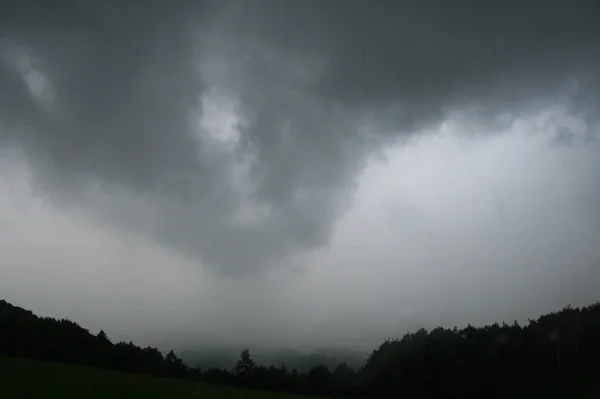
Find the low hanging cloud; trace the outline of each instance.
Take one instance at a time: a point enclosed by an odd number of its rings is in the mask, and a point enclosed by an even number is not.
[[[544,2],[468,1],[459,7],[444,1],[383,1],[373,4],[360,1],[257,1],[147,2],[141,3],[63,1],[50,8],[44,1],[8,1],[0,18],[0,143],[19,153],[31,169],[34,191],[63,209],[81,209],[112,226],[142,234],[203,263],[209,269],[230,274],[251,274],[329,244],[335,224],[348,208],[358,174],[371,157],[393,143],[421,134],[450,120],[477,121],[456,130],[465,135],[468,126],[476,126],[477,134],[488,135],[524,115],[557,106],[567,107],[566,115],[585,122],[583,134],[566,124],[555,144],[567,145],[574,140],[593,140],[597,133],[588,128],[597,117],[600,62],[600,5],[593,1],[550,1]]]

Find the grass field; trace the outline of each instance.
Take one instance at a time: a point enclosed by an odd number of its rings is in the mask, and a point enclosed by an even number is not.
[[[225,399],[312,399],[307,396],[279,393],[244,390],[223,386],[173,379],[123,373],[80,366],[0,356],[0,399],[22,398],[27,399],[48,398],[67,399],[71,398],[108,399],[127,399],[132,398],[155,399],[163,398],[176,399],[206,398]],[[600,398],[600,384],[584,389],[574,386],[572,391],[518,394],[512,395],[514,399],[531,399]]]
[[[0,398],[5,399],[21,398],[25,399],[44,398],[56,398],[65,399],[69,398],[110,399],[140,398],[149,399],[167,398],[172,399],[182,398],[249,399],[311,399],[306,396],[244,390],[234,388],[188,381],[122,373],[79,366],[0,356]]]

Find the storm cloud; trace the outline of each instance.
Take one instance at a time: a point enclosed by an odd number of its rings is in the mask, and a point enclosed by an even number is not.
[[[180,292],[177,300],[131,293],[140,310],[149,301],[184,324],[182,335],[198,330],[189,315],[213,321],[206,335],[236,342],[253,334],[235,335],[234,322],[249,312],[267,328],[277,324],[294,336],[340,343],[339,329],[347,331],[348,345],[369,345],[399,326],[388,315],[394,313],[407,325],[464,322],[514,316],[514,307],[524,308],[519,317],[573,301],[592,300],[593,272],[600,257],[594,246],[600,236],[600,159],[598,119],[600,79],[600,4],[596,1],[364,1],[352,0],[128,1],[65,1],[9,0],[2,3],[0,14],[0,139],[6,214],[22,215],[3,222],[10,261],[4,272],[20,282],[17,269],[46,261],[44,247],[32,258],[26,247],[38,239],[74,243],[69,262],[90,257],[88,268],[63,270],[85,286],[72,295],[83,297],[89,269],[104,275],[145,276],[148,291]],[[347,323],[369,319],[370,328],[353,336]],[[109,290],[116,299],[130,285],[126,279]],[[297,320],[283,323],[276,316],[292,312]],[[479,312],[469,300],[475,296],[487,310]],[[96,226],[79,237],[75,226]],[[259,277],[240,286],[236,279],[242,276]],[[28,198],[19,209],[10,197]],[[587,281],[588,289],[572,288]],[[509,291],[512,301],[500,303]],[[55,235],[45,229],[57,225]],[[265,332],[257,327],[256,340]]]
[[[34,171],[35,186],[56,203],[88,207],[93,212],[202,259],[207,265],[229,272],[246,272],[326,244],[333,224],[346,209],[356,176],[368,156],[399,136],[410,135],[442,121],[451,113],[465,111],[490,123],[557,98],[570,89],[572,98],[595,101],[599,57],[599,8],[595,2],[467,2],[458,8],[446,2],[276,1],[141,3],[62,1],[59,8],[21,0],[4,5],[2,28],[2,140],[23,152]]]

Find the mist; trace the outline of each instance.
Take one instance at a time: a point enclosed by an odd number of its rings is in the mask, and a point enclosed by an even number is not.
[[[45,316],[70,318],[93,331],[104,329],[112,339],[181,349],[211,346],[312,349],[326,347],[371,350],[386,338],[417,328],[522,321],[569,304],[576,306],[597,302],[600,225],[600,126],[598,118],[599,10],[593,2],[552,2],[543,8],[512,8],[503,2],[489,2],[493,13],[475,5],[465,12],[437,3],[362,2],[284,3],[266,1],[177,3],[177,7],[154,1],[145,6],[65,1],[53,11],[34,1],[29,9],[17,1],[8,3],[0,29],[0,297]]]

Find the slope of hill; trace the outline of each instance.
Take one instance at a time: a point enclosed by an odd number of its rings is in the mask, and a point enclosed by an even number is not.
[[[420,329],[396,339],[388,339],[370,354],[363,367],[356,370],[343,363],[332,370],[322,363],[304,374],[285,366],[263,366],[258,364],[247,349],[243,350],[233,368],[204,370],[188,367],[172,350],[165,356],[155,348],[141,348],[132,343],[113,343],[102,331],[95,335],[71,321],[39,317],[28,311],[0,300],[0,355],[56,361],[157,377],[175,377],[198,385],[199,390],[207,383],[216,383],[247,388],[321,396],[356,397],[485,398],[518,397],[517,393],[528,393],[525,397],[555,397],[582,398],[592,392],[596,393],[600,372],[600,303],[580,308],[566,307],[560,311],[544,315],[526,325],[498,323],[480,327]],[[62,372],[51,368],[39,372],[22,369],[27,378],[20,377],[19,366],[5,365],[1,377],[10,381],[15,397],[37,397],[34,391],[21,395],[21,389],[36,390],[35,385],[53,384],[46,380]],[[77,377],[77,372],[72,372],[72,380],[63,382],[65,390],[71,384],[76,392],[81,381],[90,381],[80,389],[91,390],[85,397],[94,397],[96,391],[104,392],[105,387],[96,387],[93,377]],[[116,397],[129,395],[116,393]]]
[[[30,311],[0,300],[0,355],[4,355],[70,363],[124,372],[150,375],[157,377],[171,377],[209,383],[216,383],[263,390],[282,391],[322,396],[331,395],[355,397],[363,394],[353,379],[355,372],[344,365],[337,368],[338,373],[331,373],[326,366],[318,366],[306,373],[291,372],[284,366],[258,366],[248,354],[246,359],[238,359],[235,370],[214,368],[205,370],[189,367],[172,351],[164,355],[156,348],[150,347],[142,348],[131,342],[113,343],[107,335],[102,331],[95,335],[71,320],[39,317]]]
[[[28,398],[67,399],[71,398],[102,399],[124,398],[157,399],[193,398],[261,399],[311,399],[307,396],[246,390],[213,384],[134,374],[103,370],[82,366],[40,361],[20,358],[12,358],[0,356],[0,374],[2,382],[0,386],[0,398],[7,399]]]

